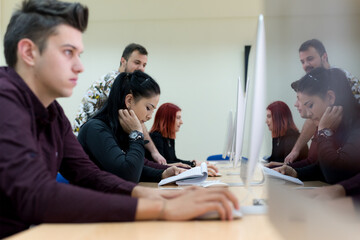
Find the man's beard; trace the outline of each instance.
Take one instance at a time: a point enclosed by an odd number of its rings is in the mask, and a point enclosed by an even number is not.
[[[315,68],[313,66],[309,66],[305,68],[305,72],[308,73]],[[325,66],[322,60],[321,61],[321,65],[319,67],[325,68]]]

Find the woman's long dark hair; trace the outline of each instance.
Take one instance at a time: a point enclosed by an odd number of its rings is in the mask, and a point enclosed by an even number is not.
[[[316,95],[323,99],[324,99],[328,91],[331,90],[335,93],[336,100],[335,98],[334,106],[343,106],[343,112],[342,123],[346,126],[351,125],[352,121],[358,117],[360,110],[359,105],[357,101],[352,92],[350,84],[345,74],[341,69],[335,68],[328,69],[322,68],[316,68],[307,74],[299,80],[291,84],[292,88],[297,92],[300,92],[312,96]]]
[[[112,131],[115,136],[119,136],[118,132],[120,128],[120,124],[118,118],[118,109],[126,109],[125,99],[126,95],[131,94],[133,95],[135,102],[136,102],[142,98],[149,98],[160,94],[160,88],[156,81],[148,75],[140,71],[136,71],[132,73],[120,73],[115,79],[113,84],[108,98],[105,102],[103,106],[93,117],[94,118],[99,119],[103,121],[110,127]]]

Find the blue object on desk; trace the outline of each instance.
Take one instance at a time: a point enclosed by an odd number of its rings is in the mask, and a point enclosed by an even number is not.
[[[222,154],[218,154],[216,155],[210,155],[207,159],[207,161],[218,161],[225,160],[229,160],[229,158],[227,155],[225,159],[223,157],[222,159]]]
[[[207,161],[225,161],[229,160],[229,156],[226,156],[225,160],[223,157],[222,159],[222,154],[217,154],[219,155],[210,155],[207,159]],[[243,160],[247,161],[249,159],[245,157],[242,157],[242,161]]]
[[[69,184],[69,181],[66,179],[65,179],[58,171],[56,181],[60,183],[64,183]]]

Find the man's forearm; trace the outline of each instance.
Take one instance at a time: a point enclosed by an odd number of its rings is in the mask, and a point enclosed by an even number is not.
[[[312,120],[308,120],[310,119],[306,120],[304,124],[301,132],[300,135],[297,140],[296,143],[293,148],[292,151],[300,152],[303,147],[304,147],[314,134],[316,127]]]
[[[158,153],[158,151],[149,134],[145,125],[143,123],[142,125],[144,137],[144,139],[148,141],[148,142],[149,143],[145,144],[145,148],[151,153]]]

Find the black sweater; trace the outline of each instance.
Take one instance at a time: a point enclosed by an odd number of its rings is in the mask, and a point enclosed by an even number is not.
[[[90,158],[99,168],[112,173],[126,180],[134,182],[144,181],[159,182],[164,169],[157,169],[144,165],[144,157],[145,153],[144,140],[130,141],[129,142],[127,134],[124,133],[118,138],[122,140],[120,144],[109,127],[102,121],[98,119],[89,119],[81,128],[78,137],[80,143]]]
[[[272,153],[268,161],[283,162],[284,162],[285,157],[290,153],[298,138],[300,134],[296,131],[291,129],[289,129],[284,136],[273,138],[272,143]],[[301,150],[299,155],[297,159],[294,161],[301,160],[307,158],[308,152],[308,148],[306,144]]]
[[[170,163],[175,163],[179,162],[192,166],[192,161],[182,160],[177,158],[175,152],[175,140],[173,139],[163,137],[160,132],[154,132],[150,133],[151,138],[153,141],[160,154],[166,159],[167,163],[172,164]],[[146,153],[146,157],[150,159],[151,159],[151,154],[147,151]]]

